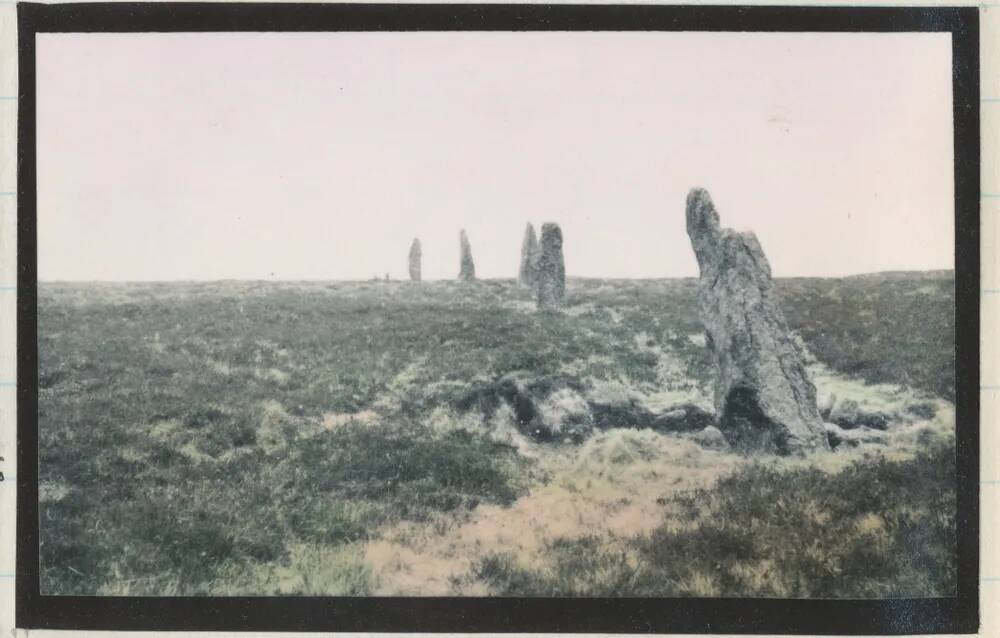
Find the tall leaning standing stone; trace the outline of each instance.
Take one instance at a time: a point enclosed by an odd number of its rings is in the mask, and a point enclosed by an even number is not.
[[[539,309],[553,308],[562,304],[565,296],[565,270],[563,254],[563,239],[560,227],[554,223],[545,223],[542,227],[539,253],[537,263],[537,279],[536,283],[537,303]]]
[[[686,214],[687,230],[700,267],[699,300],[701,317],[715,361],[715,407],[720,430],[734,447],[747,451],[763,451],[781,454],[800,453],[830,449],[823,423],[817,408],[815,388],[806,373],[803,354],[791,335],[773,290],[769,264],[755,235],[750,232],[740,233],[720,228],[719,216],[707,191],[694,188],[688,195]]]
[[[539,246],[534,227],[528,222],[521,248],[521,258],[518,279],[521,284],[529,287],[534,286],[537,279],[537,273],[539,254]]]
[[[470,282],[476,280],[475,272],[475,268],[472,256],[471,248],[466,231],[463,228],[460,232],[460,272],[458,278],[460,282]]]
[[[422,250],[420,240],[416,237],[412,243],[409,252],[408,261],[410,281],[421,282],[421,272]]]

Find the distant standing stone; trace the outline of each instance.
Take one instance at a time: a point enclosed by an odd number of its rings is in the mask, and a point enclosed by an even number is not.
[[[706,190],[694,189],[688,194],[686,212],[687,229],[700,269],[699,298],[701,316],[715,360],[715,403],[718,426],[728,441],[738,449],[786,454],[830,449],[826,432],[817,407],[815,387],[807,376],[803,354],[790,333],[773,289],[769,264],[755,235],[750,232],[740,233],[720,228],[719,216]]]
[[[417,282],[421,282],[421,268],[422,252],[420,240],[416,237],[412,243],[409,252],[409,274],[411,281]]]
[[[539,254],[539,244],[532,224],[528,223],[526,229],[521,250],[521,257],[518,280],[521,284],[529,287],[534,286],[537,280],[537,273]]]
[[[536,287],[538,308],[543,309],[555,307],[562,304],[565,296],[565,270],[563,252],[563,239],[560,227],[554,223],[544,223],[541,229],[540,251],[537,263],[537,278]]]
[[[472,256],[471,248],[466,231],[463,228],[460,232],[460,272],[458,278],[460,282],[470,282],[476,280],[475,267]]]

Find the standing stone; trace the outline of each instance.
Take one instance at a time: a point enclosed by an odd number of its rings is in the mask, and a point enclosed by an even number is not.
[[[528,223],[526,229],[521,250],[521,257],[518,280],[520,284],[531,287],[535,285],[537,278],[537,273],[539,254],[539,244],[532,224]]]
[[[541,230],[540,250],[537,263],[537,279],[536,283],[537,303],[539,309],[546,309],[561,305],[565,295],[565,270],[562,246],[563,240],[560,227],[554,223],[544,223]]]
[[[815,387],[807,376],[803,354],[790,333],[773,289],[769,264],[753,232],[740,233],[720,228],[720,221],[707,190],[694,189],[688,194],[686,215],[687,229],[700,269],[699,297],[701,317],[715,361],[715,406],[719,428],[734,447],[747,451],[765,451],[782,454],[829,450],[828,439],[817,407]]]
[[[417,282],[421,282],[421,268],[422,252],[420,240],[416,237],[412,243],[409,252],[409,274],[411,281]]]
[[[460,282],[470,282],[476,279],[474,262],[473,261],[470,244],[465,229],[460,230],[460,272],[458,278]]]

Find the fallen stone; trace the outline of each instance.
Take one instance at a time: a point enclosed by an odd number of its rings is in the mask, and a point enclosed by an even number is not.
[[[687,230],[700,268],[699,293],[700,314],[715,361],[715,404],[719,428],[734,447],[744,452],[761,451],[782,454],[798,454],[829,449],[828,439],[816,403],[816,390],[806,373],[804,356],[787,326],[772,285],[770,266],[755,235],[721,228],[718,214],[707,191],[694,188],[688,195],[686,209]]]
[[[653,418],[650,427],[656,430],[666,432],[692,432],[701,430],[706,427],[715,425],[716,420],[715,415],[692,403],[685,403],[671,408]]]
[[[862,409],[856,401],[850,400],[843,400],[835,405],[827,417],[830,421],[843,428],[850,429],[861,427],[867,427],[879,430],[886,430],[891,420],[890,415],[882,412]]]
[[[887,445],[887,437],[885,433],[868,427],[861,427],[854,429],[845,429],[833,423],[825,423],[825,430],[831,449],[840,450],[857,447],[861,445]]]
[[[595,426],[602,429],[613,428],[637,428],[650,427],[656,416],[638,401],[633,398],[625,401],[617,402],[598,401],[588,400]]]
[[[717,450],[727,449],[729,445],[725,437],[721,431],[714,426],[708,426],[701,430],[691,433],[685,435],[685,437],[708,449]]]

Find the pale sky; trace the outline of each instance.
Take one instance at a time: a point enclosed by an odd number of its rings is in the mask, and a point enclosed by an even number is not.
[[[950,34],[556,33],[39,34],[37,43],[38,263],[40,280],[323,279],[406,278],[408,248],[414,236],[422,240],[424,278],[449,279],[458,275],[458,229],[467,229],[479,277],[515,277],[525,222],[557,221],[563,229],[567,275],[601,277],[678,277],[698,275],[684,223],[685,195],[694,185],[709,188],[725,226],[756,231],[776,276],[832,276],[885,270],[953,268],[953,160]]]

